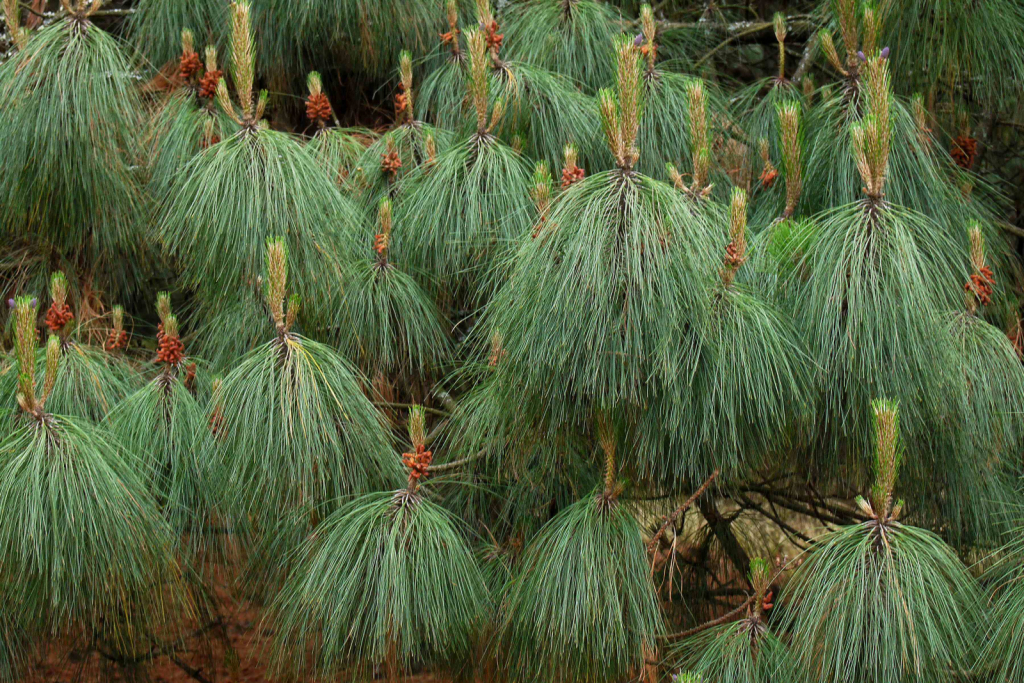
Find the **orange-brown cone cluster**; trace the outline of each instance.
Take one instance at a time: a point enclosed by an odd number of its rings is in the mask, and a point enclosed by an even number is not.
[[[956,164],[967,171],[973,168],[977,154],[977,140],[968,136],[962,135],[954,139],[950,153]]]
[[[218,405],[214,407],[209,419],[209,428],[212,434],[216,436],[222,431],[224,424],[223,410],[221,406]]]
[[[332,116],[332,109],[329,101],[326,95],[321,92],[310,94],[306,101],[306,114],[309,119],[314,122],[327,122]]]
[[[969,282],[965,283],[964,287],[966,292],[974,294],[979,304],[986,307],[991,301],[991,297],[993,293],[994,274],[990,267],[986,265],[981,268],[979,272],[972,274]]]
[[[502,346],[495,346],[491,351],[488,362],[488,366],[493,368],[498,366],[499,362],[507,356],[507,352]]]
[[[763,187],[768,188],[773,186],[779,175],[778,170],[773,167],[766,166],[762,171],[759,177]]]
[[[105,344],[105,349],[109,352],[120,349],[124,349],[127,345],[128,339],[128,333],[124,330],[112,329]]]
[[[69,305],[66,303],[60,307],[55,300],[49,309],[45,318],[45,322],[48,328],[53,332],[58,332],[64,328],[74,317]]]
[[[200,97],[213,99],[216,95],[218,84],[223,75],[223,70],[213,70],[205,73],[200,80],[199,89],[198,93]]]
[[[405,91],[404,83],[399,83],[399,91],[395,96],[395,112],[397,117],[404,113],[408,106],[408,95]]]
[[[179,76],[182,80],[186,81],[190,80],[193,76],[200,72],[202,68],[202,63],[198,54],[194,51],[189,51],[182,54],[179,64]]]
[[[382,259],[386,254],[389,244],[389,235],[382,233],[377,233],[375,236],[373,249]]]
[[[726,255],[724,259],[724,264],[728,267],[737,268],[744,263],[745,257],[739,253],[739,249],[735,242],[733,241],[726,246]]]
[[[424,445],[418,445],[414,453],[403,453],[403,463],[410,469],[409,476],[410,482],[415,482],[422,478],[427,476],[429,466],[432,460],[432,452],[427,450]]]
[[[498,34],[499,26],[497,20],[493,20],[484,27],[485,31],[485,36],[487,47],[492,50],[499,50],[503,41],[503,34]]]
[[[184,386],[189,392],[194,393],[197,368],[196,363],[191,363],[186,366],[186,374],[183,383]]]
[[[547,224],[547,220],[546,216],[541,216],[538,221],[532,233],[532,238],[536,239],[544,230]],[[493,364],[496,365],[496,362]]]
[[[381,167],[382,172],[392,175],[396,174],[402,166],[401,159],[396,151],[391,151],[382,154]]]
[[[162,324],[159,324],[157,333],[158,347],[157,359],[170,365],[178,365],[184,357],[184,345],[177,336],[171,336],[164,333]]]
[[[439,35],[442,41],[442,45],[451,45],[449,44],[457,45],[457,37],[460,32],[458,28],[451,30],[447,32],[441,33]]]
[[[566,189],[575,183],[581,181],[585,176],[585,170],[574,164],[571,167],[567,166],[562,169],[561,189],[564,190]]]

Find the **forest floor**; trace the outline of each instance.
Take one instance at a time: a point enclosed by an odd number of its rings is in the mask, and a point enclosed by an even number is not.
[[[220,607],[220,627],[199,645],[196,639],[184,642],[180,650],[172,655],[159,657],[143,671],[135,671],[119,666],[110,666],[97,654],[86,656],[73,652],[69,655],[65,648],[51,647],[33,664],[25,683],[75,683],[79,680],[96,680],[95,674],[101,672],[100,681],[108,679],[113,683],[212,683],[219,682],[246,683],[268,683],[276,680],[268,675],[264,655],[272,635],[261,627],[263,611],[259,605],[232,596],[229,581],[220,571],[212,586]],[[225,645],[224,635],[231,646]]]
[[[143,669],[114,665],[96,653],[86,655],[59,645],[49,647],[32,662],[25,683],[75,683],[79,681],[100,680],[121,683],[274,683],[278,680],[268,673],[267,655],[273,634],[263,622],[264,608],[241,597],[233,589],[231,573],[222,566],[216,566],[209,572],[210,584],[219,609],[218,627],[196,628],[203,636],[186,640],[169,654],[161,656]],[[683,516],[678,543],[664,544],[656,559],[662,597],[671,600],[670,594],[685,590],[685,569],[707,529],[701,516],[690,510]],[[750,553],[781,565],[800,555],[802,549],[775,526],[766,524],[759,516],[724,507],[722,513],[733,518],[731,526]],[[788,515],[788,522],[809,538],[824,532],[822,525],[800,515]],[[719,579],[736,586],[742,600],[741,579],[724,557],[720,557]],[[425,673],[407,678],[408,683],[443,683],[444,679]],[[726,590],[720,609],[726,611],[730,600],[735,601],[738,593]],[[664,511],[651,509],[649,526],[656,528]],[[673,550],[679,561],[671,560]]]

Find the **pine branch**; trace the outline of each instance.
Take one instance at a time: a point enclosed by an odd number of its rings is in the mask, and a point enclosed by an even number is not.
[[[726,554],[742,576],[746,577],[746,571],[750,564],[750,557],[743,548],[731,527],[731,520],[721,515],[713,499],[699,499],[698,508],[710,528],[721,544]]]
[[[90,16],[93,17],[127,17],[133,15],[137,10],[133,7],[125,8],[120,9],[114,8],[93,12]]]
[[[806,43],[798,66],[791,79],[794,82],[800,82],[812,65],[814,56],[816,55],[818,46],[818,35],[813,33],[811,39]]]
[[[659,30],[682,29],[699,29],[730,34],[733,38],[770,29],[774,26],[774,21],[744,20],[724,24],[698,21],[694,22],[683,22],[661,21],[657,23]],[[812,15],[806,14],[798,14],[785,17],[786,23],[792,33],[807,30],[813,30],[817,25]]]
[[[119,9],[115,8],[94,11],[90,14],[90,18],[99,17],[127,17],[136,13],[137,9],[133,7]],[[63,14],[63,10],[47,13],[38,11],[30,4],[25,3],[21,5],[26,11],[35,16],[45,19],[51,18],[58,15]]]
[[[739,494],[739,498],[744,508],[754,511],[768,519],[781,529],[795,546],[801,547],[801,542],[808,544],[814,542],[811,538],[784,521],[777,513],[777,512],[766,510],[746,495]],[[774,509],[774,504],[768,500],[769,505]],[[799,541],[792,538],[794,535]]]
[[[202,675],[201,669],[197,669],[192,667],[188,664],[180,659],[177,655],[169,652],[168,657],[174,664],[191,678],[202,683],[211,683],[211,680]]]
[[[424,406],[419,406],[418,404],[398,403],[383,401],[374,401],[373,404],[378,407],[384,407],[388,408],[409,410],[415,407],[422,407],[424,411],[446,418],[451,416],[450,414],[442,410]]]
[[[173,657],[184,649],[186,640],[203,638],[207,633],[224,627],[223,617],[219,617],[194,630],[191,634],[182,637],[172,642],[164,642],[156,641],[152,643],[150,649],[140,654],[127,655],[123,653],[117,653],[106,650],[100,646],[98,642],[94,641],[86,652],[95,652],[105,659],[123,667],[134,666],[150,662],[161,656]]]
[[[744,489],[749,492],[757,493],[772,503],[803,515],[829,523],[843,525],[864,521],[868,519],[865,515],[820,501],[811,501],[784,494],[763,487],[749,486]]]
[[[1019,237],[1024,237],[1024,230],[1009,223],[1004,221],[999,221],[998,226],[1003,230]]]
[[[664,639],[669,640],[684,639],[696,634],[725,623],[742,613],[750,604],[753,598],[752,596],[748,596],[739,606],[727,613],[721,616],[690,629],[678,633],[665,635]]]
[[[428,467],[428,470],[431,474],[448,471],[462,466],[480,459],[486,454],[486,450],[482,450],[474,455],[458,460],[440,465],[433,465]]]
[[[676,28],[681,29],[691,29],[702,28],[706,30],[719,29],[722,33],[729,34],[727,38],[707,53],[695,64],[694,69],[698,69],[710,58],[724,48],[742,38],[760,34],[774,29],[774,21],[742,21],[724,25],[718,25],[703,23],[680,23],[666,22],[658,25],[663,29]],[[791,35],[814,31],[817,25],[809,15],[796,15],[785,18]],[[773,35],[770,40],[775,40]]]
[[[717,468],[694,493],[681,505],[665,518],[664,522],[652,538],[647,547],[648,553],[653,552],[659,540],[670,525],[704,493],[719,474],[719,470]]]
[[[49,18],[52,14],[49,15],[38,11],[30,4],[23,4],[21,7],[33,15],[44,19]]]
[[[457,406],[455,399],[446,391],[439,389],[437,389],[434,393],[449,412],[454,412]]]

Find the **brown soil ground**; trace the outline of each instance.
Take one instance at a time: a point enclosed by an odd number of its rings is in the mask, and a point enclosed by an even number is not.
[[[133,670],[120,666],[112,666],[98,654],[85,655],[80,651],[69,651],[68,645],[55,644],[41,652],[31,664],[25,683],[75,683],[79,681],[109,681],[113,683],[189,683],[206,682],[262,683],[276,680],[268,676],[264,655],[271,636],[261,626],[263,611],[258,605],[236,597],[232,590],[231,573],[220,566],[207,568],[210,584],[220,616],[220,626],[212,629],[206,624],[193,624],[194,632],[204,632],[200,636],[187,639],[172,654],[160,656],[143,668]]]
[[[221,627],[209,631],[202,637],[190,639],[170,655],[162,655],[142,669],[134,671],[114,666],[95,653],[88,656],[69,651],[68,645],[55,644],[43,650],[31,664],[24,683],[71,683],[97,681],[116,683],[278,683],[277,679],[268,674],[267,654],[272,635],[262,624],[264,613],[260,606],[239,597],[232,589],[232,573],[222,566],[207,568],[212,590],[218,605]],[[761,518],[740,517],[734,524],[734,529],[753,553],[782,565],[801,552],[778,528],[768,528]],[[672,576],[684,569],[684,561],[693,548],[684,541],[679,544],[666,544],[655,557],[662,597],[671,600],[670,594],[685,590]],[[788,521],[811,538],[824,531],[821,525],[797,515],[790,515]],[[684,518],[680,538],[694,539],[703,525],[703,520],[692,512]],[[442,678],[426,673],[406,678],[407,683],[446,683]],[[744,595],[741,589],[713,611],[723,613]],[[720,577],[736,581],[728,561],[721,557]],[[672,548],[677,554],[678,563],[672,560]],[[660,522],[660,515],[654,514],[654,521]]]
[[[230,575],[222,569],[213,573],[212,588],[217,599],[223,628],[210,631],[205,637],[191,639],[172,655],[161,655],[143,669],[132,671],[117,666],[111,667],[98,655],[83,656],[75,651],[68,655],[68,647],[57,644],[46,648],[31,664],[24,683],[91,683],[97,681],[109,683],[275,683],[279,680],[268,674],[266,656],[272,634],[262,627],[263,608],[253,603],[233,596]],[[406,678],[407,683],[444,683],[430,673]]]

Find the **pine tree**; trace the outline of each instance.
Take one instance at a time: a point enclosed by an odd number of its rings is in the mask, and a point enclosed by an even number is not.
[[[549,71],[529,63],[505,60],[501,55],[505,37],[489,0],[477,0],[477,31],[485,43],[486,61],[468,62],[461,55],[448,61],[446,67],[430,72],[420,92],[421,105],[442,128],[467,128],[471,122],[474,109],[479,111],[475,94],[466,99],[464,89],[455,85],[465,80],[475,82],[487,75],[489,95],[494,103],[502,102],[503,116],[493,122],[495,129],[509,139],[514,135],[520,138],[524,151],[554,163],[560,158],[562,147],[568,142],[574,142],[585,157],[598,151],[598,111],[592,100],[577,90],[574,84],[559,73]],[[458,38],[457,33],[452,40],[453,44]]]
[[[771,566],[763,559],[751,560],[749,580],[754,592],[737,610],[745,613],[744,618],[714,626],[696,634],[689,634],[673,648],[673,656],[677,658],[680,669],[689,671],[700,680],[713,680],[725,683],[765,683],[783,678],[795,679],[799,677],[797,663],[788,646],[769,626],[767,617],[774,604],[773,574]]]
[[[217,424],[215,457],[221,464],[221,511],[236,524],[243,542],[257,546],[253,553],[262,558],[261,543],[273,543],[278,526],[291,523],[292,514],[305,515],[296,530],[331,513],[340,497],[374,490],[397,480],[398,469],[391,459],[391,444],[379,414],[362,392],[362,375],[330,347],[304,337],[294,331],[300,300],[294,293],[286,299],[291,260],[283,238],[269,239],[266,246],[265,304],[276,331],[273,338],[244,355],[224,378],[221,387],[210,407],[209,419]],[[279,563],[281,554],[266,559]]]
[[[873,404],[875,427],[875,481],[869,500],[857,499],[869,521],[835,531],[816,545],[787,588],[789,606],[787,626],[793,628],[793,647],[801,665],[819,681],[846,681],[851,677],[876,683],[916,680],[957,681],[959,669],[971,666],[975,644],[969,637],[978,617],[979,599],[977,584],[954,553],[934,533],[901,523],[904,502],[893,497],[903,456],[897,403],[877,399]]]
[[[612,9],[605,4],[591,0],[523,0],[509,5],[504,14],[505,32],[509,39],[509,52],[512,58],[565,75],[577,83],[583,84],[588,92],[593,93],[613,80],[613,40],[617,34],[616,16]]]
[[[1022,680],[1022,672],[1020,654],[1024,649],[1019,616],[1024,595],[1022,591],[1024,566],[1022,562],[1019,520],[1015,520],[1012,536],[995,556],[995,560],[982,577],[986,588],[990,590],[982,616],[988,621],[984,626],[973,670],[979,677],[989,677],[993,680],[1015,683]]]
[[[49,259],[58,254],[81,264],[81,271],[113,276],[112,283],[96,282],[98,286],[112,285],[123,290],[137,284],[143,265],[139,227],[146,208],[136,168],[141,148],[136,134],[144,110],[132,77],[133,65],[118,40],[93,24],[90,18],[103,3],[84,0],[62,0],[63,17],[28,36],[20,26],[16,11],[6,13],[13,32],[21,35],[19,51],[0,68],[0,124],[4,129],[0,178],[0,199],[5,207],[2,225],[5,235],[17,240],[29,233],[34,249]]]
[[[458,128],[465,112],[472,104],[467,98],[466,78],[465,71],[468,67],[468,47],[463,36],[458,0],[445,0],[445,15],[448,30],[439,34],[440,43],[435,53],[429,58],[435,63],[423,84],[419,94],[421,109],[428,111],[434,123],[440,128],[452,130]]]
[[[477,116],[474,132],[456,141],[431,164],[422,164],[408,175],[402,199],[395,208],[395,220],[404,229],[395,238],[392,253],[425,279],[424,286],[441,285],[471,298],[479,295],[480,284],[487,282],[493,264],[503,256],[515,239],[525,232],[529,204],[527,167],[519,155],[495,136],[495,129],[507,111],[502,99],[490,104],[491,80],[486,38],[482,31],[466,31],[469,55],[468,91]]]
[[[1018,101],[1024,13],[1013,0],[779,0],[741,3],[604,0],[0,0],[6,31],[0,33],[0,290],[0,464],[0,679],[148,680],[172,665],[192,680],[239,679],[254,665],[283,680],[442,678],[572,683],[967,682],[1024,683],[1019,498],[1024,390]],[[266,649],[234,646],[253,613]]]
[[[109,417],[110,429],[128,449],[147,461],[147,468],[153,475],[151,490],[169,525],[180,539],[190,559],[196,558],[208,544],[207,533],[214,500],[205,484],[215,474],[213,464],[206,459],[212,452],[205,440],[209,437],[206,409],[198,398],[197,361],[186,356],[177,317],[171,311],[169,292],[160,292],[156,308],[161,321],[157,334],[158,348],[156,364],[159,370],[153,379],[118,404]]]
[[[614,426],[601,417],[597,421],[598,436],[605,458],[604,487],[561,511],[539,533],[525,551],[501,603],[495,652],[501,667],[517,678],[528,674],[545,681],[596,681],[617,680],[643,665],[646,654],[656,648],[656,640],[664,628],[645,557],[639,525],[626,504],[619,500],[622,486],[617,477],[617,436]]]
[[[409,417],[409,436],[414,451],[402,455],[409,474],[406,488],[362,494],[344,502],[316,528],[301,552],[301,557],[273,606],[276,629],[275,656],[281,667],[326,678],[344,670],[360,679],[372,680],[374,669],[381,669],[389,681],[399,680],[415,667],[429,665],[457,671],[463,668],[486,613],[489,599],[480,570],[465,540],[459,522],[447,510],[431,501],[424,480],[429,476],[432,453],[426,449],[423,411],[414,407]]]
[[[686,373],[686,348],[667,340],[684,336],[702,315],[711,278],[712,220],[700,204],[670,186],[651,179],[633,170],[639,153],[636,143],[640,123],[643,91],[640,62],[631,40],[617,43],[618,91],[602,90],[600,95],[606,135],[617,169],[591,175],[571,185],[549,208],[542,231],[521,237],[508,281],[495,296],[488,311],[488,328],[503,335],[508,371],[517,375],[523,389],[540,400],[533,408],[550,409],[558,419],[586,419],[591,410],[614,410],[643,403]]]
[[[808,142],[806,186],[806,201],[819,210],[856,201],[860,174],[854,154],[836,158],[835,130],[842,130],[852,136],[856,124],[873,106],[872,65],[877,54],[886,61],[886,80],[891,84],[889,59],[894,55],[893,49],[881,42],[886,26],[885,13],[868,6],[860,13],[856,0],[837,0],[836,10],[844,54],[840,54],[829,32],[821,32],[820,41],[831,65],[841,78],[839,87],[823,93],[814,113],[816,121],[808,127],[814,132]],[[966,249],[962,227],[972,220],[979,221],[986,231],[993,222],[989,204],[970,200],[975,188],[985,184],[968,171],[953,164],[949,155],[937,145],[932,129],[933,113],[927,109],[923,97],[919,95],[908,101],[898,96],[888,98],[889,148],[885,189],[888,201],[924,214],[945,230],[948,239],[958,242]],[[900,83],[907,73],[899,70],[896,81]],[[997,238],[990,241],[999,244],[998,235],[985,235]]]
[[[84,321],[77,321],[68,301],[69,282],[64,273],[59,270],[51,275],[49,289],[52,302],[43,320],[50,334],[58,338],[62,367],[47,398],[50,409],[59,414],[79,417],[98,423],[107,416],[117,403],[141,384],[136,370],[113,352],[113,348],[101,348],[81,341],[86,329]],[[16,393],[15,388],[18,378],[13,364],[8,372],[0,374],[0,388],[6,395],[5,399],[12,416],[17,414]],[[44,370],[46,363],[46,350],[37,352],[37,371]],[[14,309],[14,298],[8,301],[9,308]],[[119,317],[116,308],[112,315],[115,319]]]
[[[337,301],[338,321],[334,327],[341,331],[349,357],[357,358],[368,376],[387,375],[415,376],[442,367],[450,352],[450,343],[446,331],[448,327],[436,304],[408,273],[390,259],[390,245],[394,234],[392,201],[384,197],[379,204],[378,230],[371,245],[368,234],[364,240],[366,256],[355,266],[351,284]]]
[[[810,276],[800,292],[802,327],[820,370],[827,425],[841,426],[834,435],[840,454],[866,453],[870,431],[872,394],[885,394],[902,403],[905,438],[919,456],[912,465],[920,476],[949,473],[948,486],[978,491],[986,489],[986,475],[960,460],[971,457],[958,448],[959,432],[975,426],[959,422],[956,403],[961,381],[952,381],[946,369],[954,363],[955,352],[947,336],[935,335],[945,312],[958,307],[960,283],[968,279],[966,270],[955,258],[960,249],[939,224],[912,210],[903,208],[888,199],[889,160],[893,131],[887,59],[875,54],[863,64],[867,72],[867,115],[850,129],[854,152],[866,196],[859,202],[827,211],[817,218],[818,232],[814,248],[805,258]],[[945,514],[969,514],[960,497],[946,498],[925,478],[912,477],[924,487],[914,495],[922,512],[932,504],[945,508]]]
[[[774,146],[765,137],[759,138],[757,146],[761,170],[756,180],[750,177],[754,188],[751,193],[754,198],[754,221],[757,231],[770,234],[766,239],[771,239],[771,234],[779,224],[797,215],[804,188],[803,176],[804,172],[805,146],[803,111],[799,101],[782,97],[775,105],[773,113],[777,121],[772,127],[775,138]]]
[[[217,85],[222,75],[217,62],[217,47],[210,45],[205,48],[204,61],[200,61],[192,31],[186,28],[182,33],[181,48],[178,65],[178,76],[183,82],[182,86],[171,93],[159,106],[152,118],[150,138],[150,160],[148,189],[151,197],[161,200],[170,196],[183,167],[203,150],[229,137],[236,132],[237,127],[215,103]]]
[[[329,55],[372,76],[386,75],[391,66],[390,57],[405,47],[421,53],[426,50],[428,40],[442,30],[443,23],[436,11],[437,3],[426,0],[309,0],[297,4],[288,0],[266,0],[255,6],[260,35],[259,54],[264,70],[279,79],[308,72]],[[454,0],[457,12],[461,1]]]
[[[667,164],[679,165],[699,155],[708,157],[702,164],[709,171],[715,122],[722,120],[718,114],[725,108],[703,82],[698,83],[693,78],[668,70],[658,60],[658,31],[651,6],[645,3],[640,7],[641,31],[632,42],[642,55],[644,112],[640,120],[637,146],[642,151],[637,168],[642,173],[661,180],[674,180],[667,170]],[[688,119],[690,126],[683,124]]]
[[[117,653],[147,652],[153,639],[168,632],[173,636],[192,612],[192,600],[184,588],[181,566],[175,557],[173,538],[145,484],[146,467],[106,429],[85,419],[50,413],[47,404],[61,370],[61,341],[53,334],[47,341],[45,374],[40,385],[36,377],[36,300],[19,296],[15,301],[19,420],[0,442],[0,502],[7,513],[0,527],[0,573],[19,579],[5,583],[0,598],[5,607],[17,607],[29,633],[102,644]]]
[[[800,113],[807,108],[806,98],[792,81],[787,78],[786,41],[788,30],[785,17],[778,12],[773,19],[774,34],[778,45],[779,65],[777,74],[760,79],[746,87],[736,96],[735,110],[739,128],[735,134],[738,149],[736,175],[742,177],[738,182],[751,184],[751,195],[760,192],[777,196],[783,158],[790,153],[784,140],[784,126],[795,124],[798,130]],[[755,197],[755,208],[771,203]],[[779,212],[767,218],[771,221],[782,213],[777,207],[772,207]],[[789,120],[794,114],[797,118],[796,122]]]
[[[200,39],[216,50],[225,48],[228,44],[228,3],[217,0],[192,0],[188,2],[176,2],[172,0],[140,0],[126,25],[127,32],[135,45],[146,57],[151,64],[159,68],[179,57],[177,37],[183,30],[198,30]]]
[[[1006,85],[1024,75],[1024,62],[1021,58],[1021,37],[1024,26],[1024,12],[1018,4],[1004,1],[988,2],[972,7],[954,1],[922,2],[918,0],[905,0],[895,3],[878,3],[883,28],[878,39],[893,49],[894,69],[911,77],[910,86],[919,89],[945,88],[963,89],[964,94],[990,101],[1007,96]]]
[[[402,51],[399,60],[399,83],[394,102],[396,125],[362,152],[356,163],[357,175],[352,181],[365,206],[373,207],[383,198],[396,196],[402,187],[401,180],[420,165],[432,166],[436,162],[439,154],[451,146],[453,138],[452,133],[424,122],[417,118],[417,99],[413,84],[413,67],[412,56],[409,51]]]
[[[747,259],[747,198],[743,190],[734,187],[730,212],[730,241],[725,250],[720,286],[712,289],[706,315],[701,320],[693,336],[693,369],[682,391],[667,391],[665,401],[647,412],[640,432],[653,443],[640,451],[659,454],[651,468],[661,470],[661,463],[673,463],[673,468],[664,475],[706,477],[717,468],[758,464],[784,443],[786,435],[805,418],[810,407],[809,358],[798,337],[796,328],[769,302],[755,290],[737,282],[737,275]]]
[[[293,288],[306,302],[306,314],[312,326],[329,313],[322,307],[343,275],[341,255],[349,237],[358,233],[358,210],[337,188],[307,149],[290,135],[272,130],[262,118],[269,98],[265,91],[256,99],[253,93],[254,65],[249,4],[242,2],[232,4],[232,71],[240,108],[234,106],[223,78],[217,83],[217,102],[240,131],[191,159],[179,172],[161,211],[159,234],[168,251],[181,260],[183,283],[197,290],[208,324],[214,326],[203,337],[200,347],[217,367],[254,346],[263,331],[253,322],[261,320],[257,281],[261,268],[260,252],[268,236],[287,235],[293,274]],[[222,329],[241,331],[225,339]]]
[[[314,156],[340,187],[345,183],[355,169],[369,142],[375,140],[377,136],[374,132],[366,129],[344,129],[327,125],[334,114],[330,101],[324,91],[320,73],[312,71],[307,78],[306,118],[317,128],[309,144]]]

